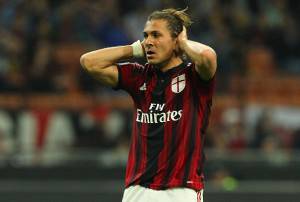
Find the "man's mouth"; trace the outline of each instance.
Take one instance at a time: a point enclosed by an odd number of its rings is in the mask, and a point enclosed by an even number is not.
[[[150,51],[146,51],[146,54],[148,58],[153,56],[155,53],[155,52],[148,50]]]

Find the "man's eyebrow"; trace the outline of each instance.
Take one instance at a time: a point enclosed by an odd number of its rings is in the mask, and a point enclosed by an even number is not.
[[[155,31],[148,31],[150,32],[143,31],[143,35],[155,34],[159,34],[160,32],[157,30],[153,30]]]

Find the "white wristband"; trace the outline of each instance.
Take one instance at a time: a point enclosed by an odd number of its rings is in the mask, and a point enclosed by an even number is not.
[[[144,51],[141,43],[140,40],[137,40],[137,41],[131,44],[131,45],[133,49],[133,56],[137,58],[145,56],[144,55]]]

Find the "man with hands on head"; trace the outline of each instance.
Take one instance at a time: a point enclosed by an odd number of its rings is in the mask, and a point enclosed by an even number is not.
[[[205,159],[203,149],[206,130],[208,123],[215,85],[215,74],[217,66],[216,54],[211,47],[188,39],[186,29],[191,25],[191,21],[185,10],[165,9],[159,11],[155,11],[149,15],[144,28],[144,38],[143,42],[137,41],[130,45],[105,48],[87,53],[81,56],[80,61],[84,69],[96,79],[102,83],[115,89],[122,89],[128,92],[134,101],[134,110],[132,136],[126,171],[125,184],[125,189],[122,202],[138,202],[142,201],[157,202],[203,202],[204,177],[203,172],[203,166]],[[117,63],[134,57],[146,57],[147,63],[143,65],[136,63]],[[183,55],[187,56],[187,60],[183,59]]]

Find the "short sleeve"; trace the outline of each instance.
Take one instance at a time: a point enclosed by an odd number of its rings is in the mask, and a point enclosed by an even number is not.
[[[144,68],[145,67],[137,63],[119,63],[118,65],[117,63],[118,73],[118,83],[116,87],[114,89],[119,90],[117,89],[122,89],[130,93],[134,91],[140,85],[142,78]]]
[[[195,66],[195,64],[192,64],[192,68],[191,68],[193,77],[192,75],[194,85],[198,87],[196,88],[199,93],[199,94],[203,95],[205,94],[210,97],[212,97],[215,91],[216,85],[216,72],[215,74],[211,79],[207,80],[208,81],[202,79],[196,71]]]

